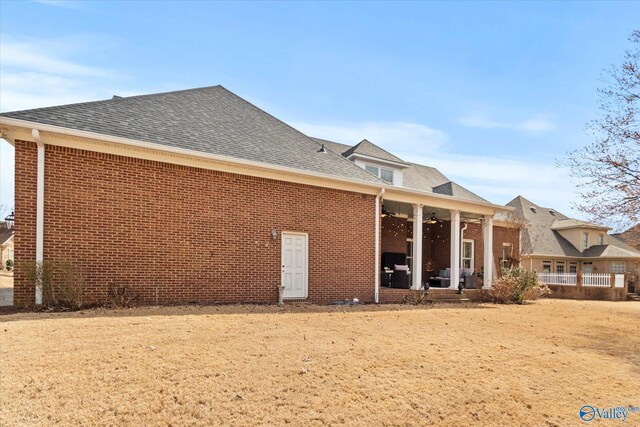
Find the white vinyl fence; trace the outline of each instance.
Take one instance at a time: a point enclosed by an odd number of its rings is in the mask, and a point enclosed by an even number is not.
[[[539,281],[544,284],[551,285],[558,285],[577,286],[577,274],[573,273],[538,273]],[[582,285],[592,287],[610,287],[611,284],[610,279],[610,274],[604,274],[584,273],[582,276]],[[615,287],[624,287],[624,274],[615,274]]]
[[[583,280],[582,282],[583,286],[600,287],[610,287],[610,274],[583,274]]]
[[[551,285],[571,285],[575,286],[577,284],[576,280],[578,276],[574,273],[538,273],[539,281],[544,284]]]

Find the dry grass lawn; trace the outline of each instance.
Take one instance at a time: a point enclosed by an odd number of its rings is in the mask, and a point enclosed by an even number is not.
[[[345,308],[335,307],[178,307],[101,310],[67,314],[16,314],[0,316],[0,419],[4,425],[261,425],[278,424],[307,425],[527,425],[580,425],[578,410],[584,404],[605,406],[640,405],[640,303],[547,300],[524,306],[465,305],[416,308],[397,306]],[[631,414],[625,424],[640,425],[640,414]]]

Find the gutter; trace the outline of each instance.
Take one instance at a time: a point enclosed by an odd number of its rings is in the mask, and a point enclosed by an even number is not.
[[[382,197],[385,192],[385,188],[381,188],[379,193],[375,199],[375,233],[374,231],[375,239],[375,269],[374,267],[375,275],[374,280],[375,286],[374,297],[374,301],[377,305],[379,302],[380,276],[381,276],[380,271],[380,208]]]
[[[45,146],[41,139],[40,133],[38,129],[33,129],[32,134],[37,146],[37,181],[36,204],[36,252],[35,256],[36,266],[35,301],[36,305],[41,305],[43,297],[42,280],[43,248],[44,240],[44,184],[45,162]]]

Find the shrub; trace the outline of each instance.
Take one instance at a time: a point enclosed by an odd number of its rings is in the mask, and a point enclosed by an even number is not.
[[[550,294],[551,290],[545,285],[539,283],[537,273],[520,268],[512,268],[510,269],[503,269],[501,277],[495,280],[490,291],[491,300],[496,303],[514,303],[521,304],[526,300],[534,300],[540,297]]]
[[[403,303],[407,304],[418,305],[427,303],[431,302],[428,299],[428,290],[411,290],[410,293],[403,298]]]
[[[110,307],[116,308],[117,307],[126,307],[130,306],[133,301],[137,299],[138,295],[133,293],[130,287],[126,284],[118,285],[111,281],[108,286],[106,293],[105,304]]]
[[[36,262],[34,261],[25,263],[25,271],[27,278],[31,281],[40,285],[42,290],[42,305],[48,308],[79,309],[82,305],[83,290],[85,282],[84,276],[79,267],[68,261],[52,260],[47,260],[42,262]]]
[[[6,269],[7,271],[11,271],[13,269],[14,261],[10,259],[9,258],[6,262]]]

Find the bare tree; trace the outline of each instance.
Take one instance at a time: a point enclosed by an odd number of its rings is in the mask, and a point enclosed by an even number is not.
[[[611,68],[605,72],[604,85],[599,91],[600,115],[586,126],[594,136],[596,141],[584,148],[571,152],[562,163],[570,167],[572,177],[577,178],[582,200],[575,206],[594,220],[608,224],[618,228],[628,227],[640,220],[640,41],[640,30],[635,30],[629,39],[633,44],[632,48],[626,51],[624,60],[621,66]]]

